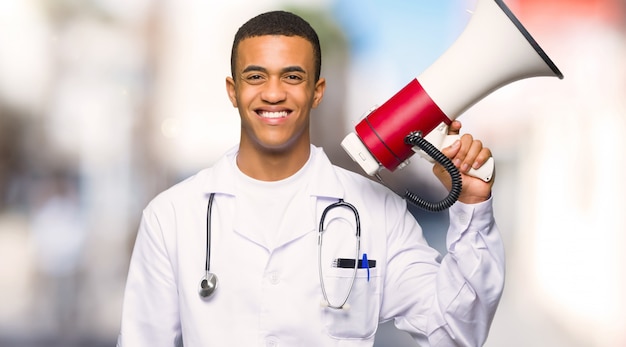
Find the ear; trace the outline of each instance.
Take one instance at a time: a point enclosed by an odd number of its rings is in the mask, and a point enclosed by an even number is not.
[[[326,83],[324,78],[320,78],[316,83],[314,91],[314,96],[313,103],[312,107],[315,108],[321,103],[325,90]]]
[[[226,77],[226,90],[228,94],[228,96],[233,106],[233,107],[237,108],[238,107],[237,103],[236,92],[236,88],[234,79],[231,77]]]

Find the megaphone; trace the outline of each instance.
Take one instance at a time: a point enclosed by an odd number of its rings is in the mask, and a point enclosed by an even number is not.
[[[425,137],[430,134],[438,135],[426,138],[437,148],[443,148],[448,125],[466,110],[495,90],[509,83],[529,77],[550,76],[562,79],[563,75],[502,0],[479,0],[467,26],[452,46],[430,66],[381,106],[370,111],[342,141],[341,145],[354,161],[369,175],[377,175],[382,168],[392,171],[407,164],[407,160],[418,150],[405,140],[408,134],[417,133]],[[493,170],[493,158],[482,171],[469,173],[488,181]]]

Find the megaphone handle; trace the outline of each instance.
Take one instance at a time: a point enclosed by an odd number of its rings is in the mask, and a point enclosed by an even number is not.
[[[453,144],[457,140],[461,138],[459,134],[448,135],[448,126],[444,123],[442,123],[424,137],[424,139],[440,150]],[[493,157],[491,157],[478,169],[471,168],[467,174],[480,179],[488,183],[493,177],[495,166]],[[418,148],[413,149],[423,158],[433,163],[436,162],[431,158],[423,151]]]
[[[490,157],[482,166],[477,169],[471,168],[467,174],[474,177],[478,178],[486,182],[490,182],[493,177],[495,166],[493,157]],[[460,135],[456,134],[452,135],[446,135],[441,145],[441,149],[447,147],[451,145],[460,138]]]

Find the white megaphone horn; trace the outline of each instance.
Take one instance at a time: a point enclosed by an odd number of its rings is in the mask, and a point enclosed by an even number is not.
[[[342,142],[342,146],[350,156],[368,175],[377,175],[382,168],[392,171],[405,165],[408,159],[416,150],[404,141],[408,134],[418,132],[423,136],[438,132],[443,136],[438,144],[427,137],[436,148],[442,148],[448,125],[467,109],[495,90],[509,83],[525,78],[541,76],[552,76],[562,79],[563,75],[502,0],[478,0],[476,8],[465,30],[448,50],[420,75],[382,105],[365,116],[355,127],[354,132],[348,134]],[[486,173],[469,173],[486,181],[492,178],[493,158]]]

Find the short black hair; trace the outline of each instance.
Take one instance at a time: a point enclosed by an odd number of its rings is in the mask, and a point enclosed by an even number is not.
[[[321,49],[318,35],[308,22],[299,16],[287,11],[271,11],[256,16],[252,18],[240,27],[235,35],[231,53],[231,73],[234,78],[235,74],[235,64],[237,56],[238,45],[243,40],[249,38],[268,35],[299,36],[310,42],[313,46],[315,69],[315,81],[319,80],[321,72]]]

